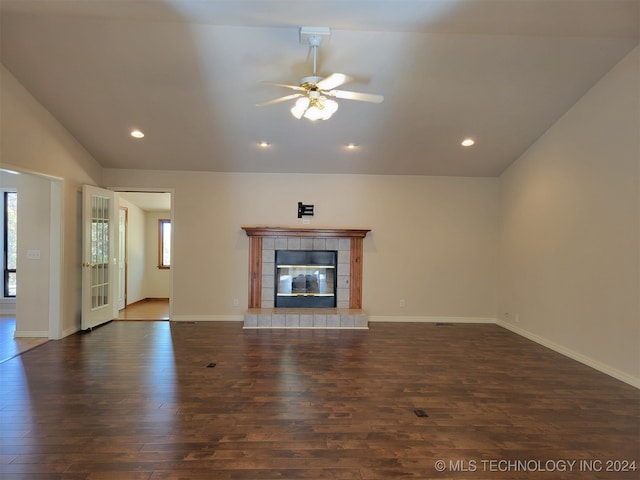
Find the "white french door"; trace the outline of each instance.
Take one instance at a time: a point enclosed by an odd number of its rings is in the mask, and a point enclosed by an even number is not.
[[[83,231],[82,284],[82,302],[81,329],[86,330],[111,320],[116,317],[117,313],[116,307],[117,263],[115,256],[115,236],[117,223],[114,192],[89,185],[83,185],[83,201],[82,224]]]

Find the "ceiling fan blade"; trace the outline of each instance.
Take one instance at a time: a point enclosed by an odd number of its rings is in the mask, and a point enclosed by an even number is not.
[[[338,87],[344,83],[351,81],[351,77],[342,73],[333,73],[327,77],[319,81],[316,85],[320,90],[333,90],[334,88]]]
[[[264,81],[261,83],[270,85],[283,87],[288,88],[295,90],[302,91],[306,91],[305,88],[301,87],[302,86],[291,85],[273,82],[268,81]]]
[[[282,102],[302,96],[304,95],[300,93],[296,93],[294,94],[293,94],[281,97],[257,104],[255,105],[259,107],[271,105],[277,103],[278,103]]]
[[[383,95],[354,92],[337,90],[332,90],[328,92],[324,92],[326,95],[338,98],[345,99],[362,101],[376,103],[381,103],[384,99]]]

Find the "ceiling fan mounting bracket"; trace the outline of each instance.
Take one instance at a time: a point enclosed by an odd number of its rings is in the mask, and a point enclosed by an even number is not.
[[[323,38],[328,38],[330,35],[330,27],[316,27],[302,26],[299,30],[300,43],[309,45],[313,47],[318,47],[321,43]]]
[[[311,86],[311,85],[315,85],[323,79],[323,77],[317,76],[306,76],[308,77],[303,77],[300,81],[300,86],[307,84]]]

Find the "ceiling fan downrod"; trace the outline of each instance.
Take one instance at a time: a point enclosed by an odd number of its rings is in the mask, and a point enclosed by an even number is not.
[[[313,76],[316,77],[317,75],[317,51],[318,47],[321,43],[321,39],[322,40],[320,36],[314,35],[315,36],[310,36],[308,40],[313,52]]]

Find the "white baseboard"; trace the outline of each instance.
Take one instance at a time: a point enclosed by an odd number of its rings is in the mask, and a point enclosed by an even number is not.
[[[532,341],[597,370],[619,380],[632,386],[640,389],[640,379],[634,377],[575,351],[560,345],[545,338],[501,320],[497,320],[496,324]]]
[[[369,322],[392,322],[403,323],[407,322],[416,323],[488,323],[496,323],[496,319],[492,317],[453,317],[423,316],[369,316],[368,318]]]
[[[171,317],[171,321],[181,322],[188,321],[244,321],[244,315],[174,315]]]
[[[343,331],[354,330],[368,330],[370,327],[313,327],[287,326],[263,326],[256,326],[244,327],[243,325],[243,330],[281,330],[285,329],[294,330],[339,330]]]
[[[14,333],[14,338],[48,338],[50,332],[46,331],[20,331],[16,330]]]

